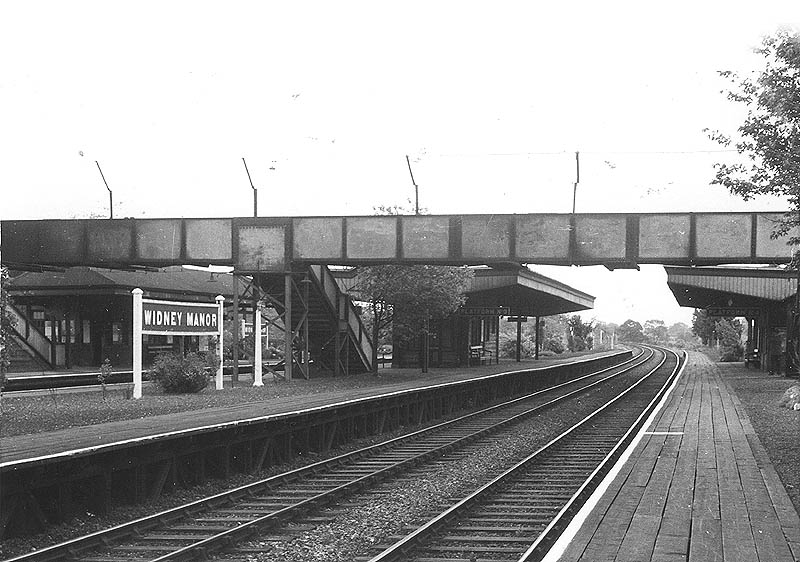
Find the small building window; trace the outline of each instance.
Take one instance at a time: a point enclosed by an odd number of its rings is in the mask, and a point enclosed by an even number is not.
[[[38,321],[44,321],[45,319],[45,311],[42,309],[34,309],[33,312],[33,320]]]
[[[112,342],[117,343],[122,341],[122,324],[119,322],[112,322]]]
[[[87,344],[91,343],[91,320],[82,320],[82,343]]]

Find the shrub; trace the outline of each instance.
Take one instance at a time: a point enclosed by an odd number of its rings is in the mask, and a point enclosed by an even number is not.
[[[210,378],[208,371],[210,366],[209,361],[196,353],[190,353],[185,356],[178,354],[160,354],[155,360],[150,372],[150,380],[154,381],[164,393],[198,393],[208,385]]]
[[[722,346],[720,350],[720,355],[719,362],[734,362],[741,361],[743,357],[743,349],[739,344],[734,346]]]

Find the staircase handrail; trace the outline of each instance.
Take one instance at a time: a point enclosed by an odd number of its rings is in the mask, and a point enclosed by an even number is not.
[[[6,303],[6,310],[15,321],[13,329],[19,338],[27,344],[29,348],[39,355],[41,359],[48,363],[52,366],[53,362],[52,353],[52,342],[36,325],[32,323],[28,317],[11,303]],[[22,332],[19,328],[20,324],[25,325]]]
[[[331,308],[335,313],[337,300],[347,303],[344,311],[344,319],[352,338],[358,343],[357,350],[362,357],[366,366],[371,370],[373,358],[373,344],[368,335],[351,299],[341,289],[327,266],[321,265],[310,265],[309,270],[316,277],[315,281],[321,286]]]

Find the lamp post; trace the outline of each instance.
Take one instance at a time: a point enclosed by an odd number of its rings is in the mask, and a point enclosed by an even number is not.
[[[113,193],[108,184],[101,169],[98,161],[96,160],[96,164],[109,194],[109,206],[110,218],[113,219]]]
[[[253,183],[244,157],[242,159],[253,193],[253,216],[256,217],[258,216],[257,207],[258,206],[257,199],[257,195],[258,191],[256,187],[255,187]]]

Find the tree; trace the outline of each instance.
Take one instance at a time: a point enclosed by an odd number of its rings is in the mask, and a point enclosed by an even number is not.
[[[697,340],[688,325],[682,322],[678,322],[671,325],[667,330],[669,343],[677,347],[682,348],[690,347],[692,343],[696,344]]]
[[[800,224],[800,34],[783,30],[770,37],[763,38],[761,47],[754,50],[764,58],[764,69],[752,76],[743,78],[730,70],[719,73],[733,84],[727,92],[728,100],[747,106],[747,114],[743,123],[737,128],[737,139],[718,131],[709,132],[709,136],[724,146],[734,145],[738,153],[746,157],[745,162],[715,164],[716,172],[712,183],[724,186],[734,194],[748,200],[758,195],[773,195],[787,198],[791,208],[775,231],[774,236],[786,234],[791,228]],[[790,237],[789,243],[795,245],[800,241],[797,237]]]
[[[636,343],[644,341],[643,329],[641,324],[631,319],[628,319],[620,325],[617,330],[617,334],[620,340],[632,343]]]
[[[566,342],[567,326],[567,319],[566,315],[561,314],[559,315],[549,316],[541,319],[540,324],[540,333],[542,344],[540,349],[554,353],[559,354],[563,353],[567,348]]]
[[[653,319],[646,321],[643,327],[643,336],[648,343],[659,345],[666,345],[669,343],[668,338],[668,330],[663,320]]]
[[[401,341],[409,341],[420,334],[427,334],[430,322],[445,318],[457,310],[466,300],[466,294],[473,271],[466,267],[458,267],[423,265],[381,265],[357,268],[355,291],[361,299],[365,301],[371,314],[373,341],[379,341],[379,330],[392,321],[394,336]],[[373,373],[377,374],[377,343],[373,347]]]
[[[692,324],[692,333],[700,339],[703,345],[711,345],[713,342],[715,327],[715,320],[707,314],[706,309],[695,309],[693,313]]]
[[[612,338],[616,337],[616,334],[619,327],[618,324],[596,320],[595,322],[593,338],[596,344],[594,347],[598,345],[609,347],[612,342]]]
[[[743,349],[741,344],[742,326],[740,320],[729,318],[720,318],[715,323],[715,332],[720,348],[720,361],[738,361],[742,359]]]
[[[754,50],[764,58],[764,67],[758,72],[743,78],[730,71],[720,72],[722,76],[729,79],[732,85],[727,94],[728,100],[745,105],[748,114],[737,130],[737,139],[718,131],[711,132],[710,137],[726,147],[733,144],[739,154],[747,157],[745,162],[717,164],[713,183],[725,186],[733,193],[747,200],[759,195],[772,195],[786,198],[790,207],[772,233],[773,237],[784,235],[800,224],[800,33],[781,30],[774,35],[763,39],[761,47]],[[795,369],[800,370],[800,310],[795,310],[790,324],[788,350]],[[791,266],[800,270],[800,253],[795,250]],[[797,236],[790,236],[787,243],[796,247],[800,241]]]
[[[582,351],[592,349],[593,343],[592,332],[594,327],[592,322],[584,323],[579,315],[571,315],[567,321],[567,343],[569,351]]]
[[[391,329],[391,335],[401,341],[407,341],[420,334],[427,335],[431,321],[445,318],[457,310],[466,300],[466,291],[473,274],[471,269],[463,267],[424,265],[377,265],[357,268],[355,291],[359,299],[365,301],[370,314],[362,320],[371,328],[373,345],[373,375],[378,373],[378,344],[382,334],[386,335]],[[411,213],[407,207],[400,205],[387,206],[381,205],[373,208],[376,215],[398,215]],[[411,205],[410,199],[406,204]]]

